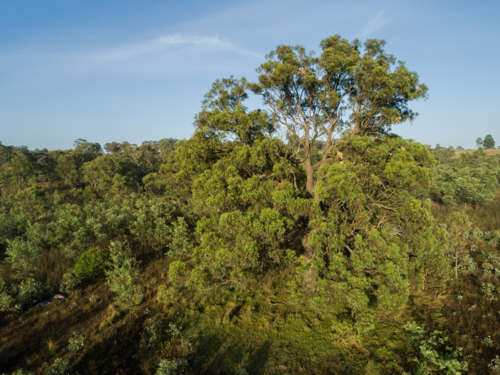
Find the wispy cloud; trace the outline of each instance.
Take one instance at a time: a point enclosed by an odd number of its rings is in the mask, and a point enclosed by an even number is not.
[[[211,36],[182,33],[170,33],[154,38],[137,41],[103,45],[96,47],[79,46],[74,44],[49,48],[34,48],[13,50],[0,56],[0,76],[10,77],[13,85],[20,86],[19,80],[14,78],[20,70],[31,73],[31,79],[24,79],[25,85],[32,86],[36,82],[43,83],[49,75],[52,82],[60,78],[66,80],[78,76],[93,76],[102,75],[108,77],[167,76],[178,75],[184,73],[200,73],[228,71],[235,74],[251,70],[263,60],[264,56],[254,51],[242,47],[227,38],[221,38],[216,34]]]
[[[88,58],[95,61],[115,61],[128,59],[166,51],[170,48],[175,46],[179,47],[186,46],[199,46],[203,48],[225,50],[232,51],[241,54],[251,56],[258,59],[264,59],[262,55],[256,52],[242,48],[227,40],[220,39],[218,35],[213,36],[185,35],[176,33],[162,36],[156,39],[115,47],[108,48],[95,52],[89,53]]]
[[[378,13],[375,17],[371,18],[369,22],[365,25],[360,35],[360,37],[365,37],[379,30],[385,26],[389,21],[388,19],[384,17],[385,11],[382,10],[378,12]]]

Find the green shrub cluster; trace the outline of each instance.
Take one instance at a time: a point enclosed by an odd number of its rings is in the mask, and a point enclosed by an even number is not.
[[[20,312],[24,309],[31,307],[42,301],[45,298],[49,296],[48,288],[34,278],[32,274],[25,276],[17,274],[11,278],[9,287],[7,286],[3,279],[0,278],[0,312],[7,313]]]
[[[461,154],[459,158],[454,158],[455,151],[452,149],[444,149],[438,146],[432,151],[439,163],[433,169],[434,176],[431,191],[431,195],[432,199],[446,205],[467,204],[475,206],[491,202],[495,197],[500,186],[500,155],[487,157],[486,153],[481,149],[471,154],[467,153]]]
[[[106,272],[107,283],[109,287],[116,295],[116,300],[119,306],[123,309],[129,309],[134,310],[141,303],[143,296],[138,277],[139,273],[139,263],[135,258],[131,256],[130,248],[122,243],[117,241],[112,243],[110,247],[110,268]]]
[[[96,279],[102,276],[104,276],[105,272],[106,263],[109,257],[109,255],[103,250],[99,248],[93,248],[83,252],[83,253],[78,260],[75,265],[73,272],[77,277],[83,278]]]

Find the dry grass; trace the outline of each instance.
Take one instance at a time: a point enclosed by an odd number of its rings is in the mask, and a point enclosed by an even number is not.
[[[144,323],[150,316],[145,313],[146,309],[151,311],[159,309],[154,292],[146,293],[139,310],[134,312],[122,312],[117,308],[112,295],[104,282],[97,285],[89,285],[75,291],[64,301],[59,301],[42,309],[34,307],[22,314],[12,316],[0,321],[0,373],[11,373],[20,368],[35,374],[46,374],[50,366],[56,358],[67,358],[69,354],[67,347],[70,334],[76,330],[84,335],[87,349],[79,365],[71,369],[70,373],[88,374],[92,375],[105,373],[138,374],[142,373],[141,368],[142,358],[137,355],[140,350],[139,344]],[[159,261],[146,264],[141,273],[143,287],[151,285],[153,280],[159,277],[164,268],[163,263]],[[100,298],[95,302],[89,303],[90,295],[96,295]],[[70,310],[72,303],[79,305],[76,309]],[[50,365],[43,367],[44,361]]]
[[[483,231],[500,231],[500,190],[499,192],[493,201],[487,204],[475,208],[470,205],[461,204],[456,206],[448,206],[433,202],[431,208],[432,214],[441,224],[449,214],[454,211],[461,210],[465,211],[472,221],[474,227],[478,227]]]
[[[48,348],[49,352],[53,353],[57,350],[58,346],[56,342],[55,342],[51,339],[47,339],[46,341],[45,339],[47,346],[47,350]]]
[[[461,154],[467,153],[471,154],[476,151],[478,150],[474,149],[467,149],[465,150],[455,150],[455,153],[454,158],[459,158]],[[488,149],[486,150],[485,151],[487,156],[491,156],[498,155],[500,154],[500,149]]]

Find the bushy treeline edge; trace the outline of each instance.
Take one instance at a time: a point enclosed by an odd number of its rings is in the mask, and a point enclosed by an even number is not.
[[[390,71],[395,59],[382,51],[383,43],[368,40],[364,57],[359,54],[360,44],[333,37],[322,42],[323,53],[320,59],[310,58],[301,47],[279,47],[272,60],[261,67],[259,85],[232,78],[215,82],[195,120],[196,132],[189,140],[148,142],[140,146],[114,143],[105,145],[106,154],[98,144],[78,139],[72,151],[36,151],[0,145],[0,234],[2,261],[0,304],[3,326],[54,292],[73,293],[86,286],[106,283],[119,311],[103,327],[108,327],[126,314],[130,318],[148,315],[152,304],[161,306],[144,327],[140,344],[160,374],[213,371],[218,364],[220,373],[242,373],[264,371],[272,344],[291,351],[283,358],[275,354],[273,371],[301,372],[306,370],[339,373],[484,373],[500,369],[497,334],[500,258],[497,254],[500,233],[475,228],[465,211],[455,210],[439,221],[431,214],[431,199],[446,204],[468,203],[479,209],[493,198],[498,187],[498,160],[478,153],[440,164],[427,147],[387,132],[388,126],[415,117],[401,102],[425,96],[426,88],[402,64]],[[339,87],[325,95],[319,82],[327,78],[314,75],[313,66],[332,69],[340,52],[350,56],[351,85],[366,83],[366,70],[376,64],[388,79],[370,81],[370,86],[395,82],[388,92],[397,99],[392,104],[356,89],[351,99],[372,102],[370,111],[351,112],[352,125],[339,121],[338,137],[321,145],[293,134],[293,127],[283,138],[276,132],[280,113],[248,110],[243,104],[249,90],[263,96],[271,108],[284,111],[282,121],[298,112],[281,75],[285,71],[315,99],[336,105],[332,97]],[[261,319],[266,320],[267,335],[258,361],[250,360],[248,352],[232,358],[221,343],[214,352],[213,341],[232,338],[224,326],[229,323],[233,337],[245,337],[243,332]],[[67,356],[41,368],[45,374],[65,373],[85,369],[86,340],[76,332],[68,343]],[[164,270],[152,297],[141,283],[147,265],[156,263]],[[321,332],[307,348],[299,345],[308,331]],[[212,362],[205,356],[220,351],[227,356],[226,363]],[[491,334],[479,338],[464,329],[492,329]],[[185,322],[193,338],[185,336],[178,323]],[[274,90],[287,93],[279,99],[272,97]],[[312,125],[323,131],[321,116]],[[270,324],[262,314],[273,316]],[[78,312],[78,304],[68,307]]]
[[[433,168],[434,177],[430,192],[431,196],[434,201],[442,203],[446,205],[468,205],[472,206],[483,205],[491,202],[495,197],[500,186],[500,153],[494,155],[488,156],[482,147],[471,153],[462,153],[456,158],[454,148],[444,148],[437,145],[436,148],[431,150],[439,164]]]

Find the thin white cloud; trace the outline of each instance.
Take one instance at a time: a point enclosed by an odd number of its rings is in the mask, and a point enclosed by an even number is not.
[[[380,10],[377,15],[370,20],[364,27],[363,31],[361,32],[360,37],[365,37],[379,30],[385,26],[389,21],[385,18],[383,17],[385,12],[386,11]]]
[[[100,51],[91,53],[88,58],[95,61],[115,61],[128,59],[166,51],[169,47],[178,46],[198,46],[206,48],[227,50],[237,52],[235,53],[251,56],[260,59],[264,58],[261,54],[237,46],[230,41],[222,40],[217,35],[213,36],[185,35],[177,33],[175,34],[170,34],[151,40],[138,43],[134,43],[117,47],[108,48]]]

